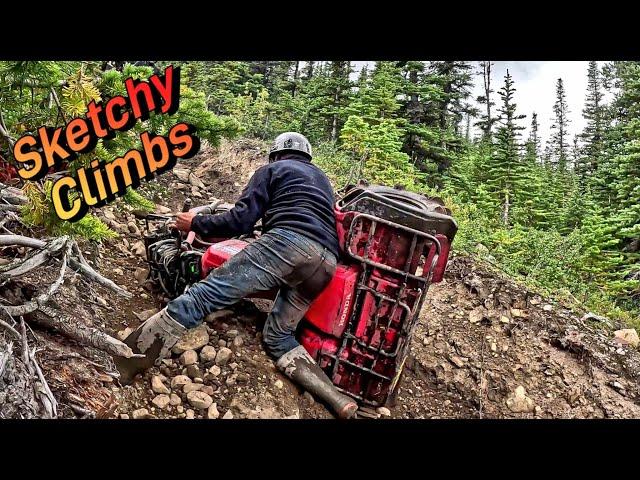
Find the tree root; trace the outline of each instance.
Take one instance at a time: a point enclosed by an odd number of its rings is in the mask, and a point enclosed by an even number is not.
[[[133,351],[124,343],[99,330],[85,325],[80,322],[71,319],[58,310],[49,305],[50,298],[55,294],[62,284],[68,264],[89,279],[97,282],[128,298],[132,296],[129,292],[118,286],[110,280],[95,272],[78,253],[80,248],[68,236],[63,236],[48,242],[18,235],[0,235],[0,246],[16,245],[39,249],[22,259],[0,267],[0,281],[5,281],[24,274],[51,261],[62,254],[60,272],[55,282],[43,293],[21,305],[12,305],[0,304],[0,312],[12,318],[32,314],[30,318],[34,322],[57,331],[81,344],[91,346],[107,352],[113,355],[129,358],[134,356]],[[3,322],[7,326],[11,326]]]

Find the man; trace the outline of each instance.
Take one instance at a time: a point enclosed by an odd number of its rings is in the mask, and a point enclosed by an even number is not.
[[[327,285],[335,273],[338,253],[338,242],[333,209],[334,195],[329,180],[321,170],[311,163],[312,153],[308,140],[301,134],[288,132],[277,136],[270,150],[269,163],[256,171],[233,208],[224,214],[195,216],[191,213],[179,213],[175,226],[182,231],[193,231],[204,237],[231,237],[252,232],[257,221],[262,218],[263,234],[203,280],[198,282],[135,330],[125,341],[135,352],[144,353],[146,358],[116,359],[124,382],[131,381],[133,376],[166,356],[185,331],[200,324],[205,316],[216,310],[226,308],[253,293],[279,288],[279,292],[264,327],[263,340],[266,350],[276,361],[277,367],[295,382],[330,405],[340,418],[350,418],[358,408],[356,402],[339,392],[295,337],[296,328],[312,302]]]

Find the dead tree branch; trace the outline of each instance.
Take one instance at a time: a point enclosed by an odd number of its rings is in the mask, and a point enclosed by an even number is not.
[[[132,294],[109,279],[99,274],[87,263],[79,252],[77,245],[73,241],[74,246],[73,248],[76,252],[77,259],[73,257],[69,257],[69,264],[72,268],[85,276],[89,279],[98,283],[110,289],[121,296],[128,299],[132,298]],[[29,237],[18,235],[0,235],[0,246],[16,245],[32,248],[45,249],[47,245],[46,242]],[[14,263],[0,267],[0,276],[8,270]]]

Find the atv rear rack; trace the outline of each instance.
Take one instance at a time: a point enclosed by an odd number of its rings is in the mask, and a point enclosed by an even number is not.
[[[352,396],[364,404],[375,406],[380,406],[386,403],[387,396],[380,402],[370,400],[371,395],[366,393],[373,376],[383,384],[391,385],[389,393],[397,381],[404,362],[420,309],[425,298],[436,265],[443,250],[440,240],[434,235],[365,213],[357,213],[352,220],[345,244],[345,254],[362,264],[362,271],[359,275],[353,309],[349,318],[337,351],[333,354],[326,352],[322,355],[331,359],[333,364],[329,372],[332,380],[339,390]],[[379,224],[410,235],[411,245],[402,269],[391,266],[371,258],[373,241]],[[370,375],[361,390],[360,394],[341,388],[337,377],[345,365],[350,370],[365,372]],[[381,272],[387,273],[387,278],[394,278],[398,286],[395,295],[391,296],[380,292],[369,286],[373,276]],[[367,327],[367,331],[374,332],[366,338],[356,332],[357,325],[361,318],[367,294],[373,298],[372,322]],[[362,226],[365,221],[369,224],[368,236],[362,255],[354,251],[352,242],[356,233],[356,226]],[[384,335],[391,328],[399,308],[402,310],[400,323],[394,348],[385,349]],[[418,245],[422,246],[423,250],[420,255],[428,264],[423,266],[422,276],[409,272]],[[354,344],[361,348],[368,359],[364,362],[356,363],[346,358],[345,352],[351,352]],[[409,293],[415,303],[411,306],[404,300]],[[382,318],[383,303],[389,313]],[[389,373],[389,365],[394,365]]]

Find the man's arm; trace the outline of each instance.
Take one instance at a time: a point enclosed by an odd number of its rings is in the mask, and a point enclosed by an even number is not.
[[[227,212],[216,215],[198,215],[193,218],[191,225],[191,230],[204,237],[231,237],[251,233],[256,223],[263,215],[269,201],[269,194],[270,172],[268,165],[260,168],[255,172],[233,208]]]

